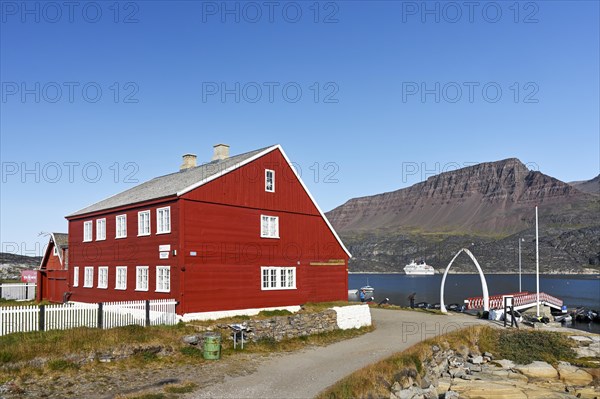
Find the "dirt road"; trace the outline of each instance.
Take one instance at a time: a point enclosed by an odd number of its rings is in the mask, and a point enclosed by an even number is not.
[[[295,353],[271,358],[260,364],[255,372],[248,375],[233,377],[225,377],[224,381],[204,388],[200,391],[190,395],[188,398],[312,398],[320,392],[340,379],[369,364],[387,357],[392,354],[406,349],[422,340],[474,324],[487,323],[476,318],[460,314],[452,314],[448,316],[427,314],[419,312],[372,309],[372,317],[377,327],[375,331],[353,339],[336,343],[326,347],[312,348]]]

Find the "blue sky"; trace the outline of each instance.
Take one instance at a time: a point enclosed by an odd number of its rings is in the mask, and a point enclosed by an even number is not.
[[[187,1],[79,2],[71,9],[62,2],[0,2],[1,159],[2,165],[0,239],[3,251],[34,255],[47,239],[36,236],[40,231],[67,231],[65,215],[149,178],[179,170],[182,153],[195,152],[201,161],[209,161],[214,143],[229,143],[232,154],[281,143],[322,208],[327,211],[354,197],[389,191],[414,184],[435,173],[479,162],[517,157],[530,167],[566,181],[590,179],[600,171],[599,82],[599,3],[595,1],[477,2],[471,10],[462,2],[343,1],[333,2],[197,2]]]

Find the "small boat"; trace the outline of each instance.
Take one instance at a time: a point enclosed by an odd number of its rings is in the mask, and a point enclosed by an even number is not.
[[[567,314],[565,315],[563,315],[555,316],[554,320],[557,322],[566,323],[571,323],[572,321],[572,316]]]
[[[360,290],[364,290],[367,295],[372,295],[374,292],[374,288],[371,286],[367,284],[367,285],[360,288]]]
[[[594,321],[597,317],[598,319],[598,313],[594,311],[586,309],[577,309],[575,318],[577,321],[582,322],[588,323]]]
[[[428,309],[431,305],[429,303],[425,302],[420,302],[416,304],[415,303],[415,308],[424,309]]]
[[[364,286],[360,288],[360,290],[364,290],[366,295],[371,295],[374,293],[374,289],[373,287],[369,285],[369,281],[367,277],[367,285]]]
[[[461,312],[463,311],[463,306],[465,305],[461,305],[456,303],[453,303],[448,305],[447,304],[446,308],[448,311]]]
[[[437,310],[441,309],[441,307],[440,303],[435,303],[431,305],[431,308]]]

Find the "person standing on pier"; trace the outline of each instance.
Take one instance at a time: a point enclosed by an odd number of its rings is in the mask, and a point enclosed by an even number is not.
[[[408,296],[408,299],[410,303],[410,307],[414,309],[416,293],[417,292],[413,292],[412,294]]]

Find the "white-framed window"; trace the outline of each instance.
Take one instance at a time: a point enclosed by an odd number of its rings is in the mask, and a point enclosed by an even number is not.
[[[92,241],[92,221],[85,221],[83,225],[83,240],[84,242],[88,242]]]
[[[266,169],[265,172],[265,191],[268,192],[275,192],[275,171],[273,170]]]
[[[120,215],[116,216],[116,238],[123,238],[127,237],[127,214],[122,214],[124,215]]]
[[[77,266],[76,265],[73,269],[73,287],[78,287],[79,285],[79,267]]]
[[[106,238],[106,220],[107,219],[103,218],[101,219],[97,219],[96,222],[96,241],[105,240]]]
[[[108,288],[108,267],[106,266],[100,266],[98,269],[98,284],[97,288],[106,289]]]
[[[88,288],[93,288],[94,272],[94,268],[91,266],[86,266],[84,269],[84,282],[83,287]]]
[[[58,256],[58,250],[56,245],[54,245],[53,250],[53,256]]]
[[[117,266],[116,269],[115,290],[126,290],[127,286],[127,267],[125,266]]]
[[[296,289],[296,267],[261,267],[261,290],[275,290]]]
[[[138,236],[146,236],[151,234],[150,217],[150,212],[151,211],[148,210],[144,211],[138,212]]]
[[[265,215],[261,215],[261,238],[279,238],[279,217]]]
[[[170,266],[156,266],[156,292],[170,292]]]
[[[147,266],[137,266],[136,269],[136,291],[148,291],[149,273],[149,267]]]
[[[165,207],[161,208],[158,208],[156,212],[157,214],[157,230],[156,234],[161,234],[170,233],[171,231],[170,207]]]

